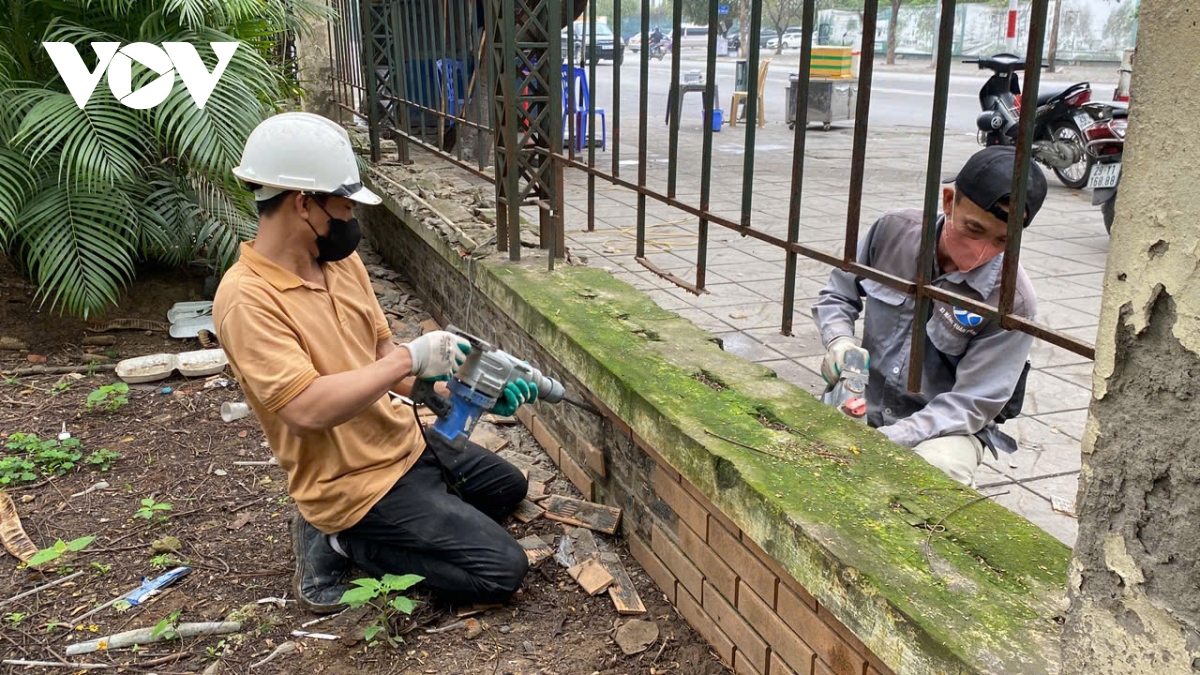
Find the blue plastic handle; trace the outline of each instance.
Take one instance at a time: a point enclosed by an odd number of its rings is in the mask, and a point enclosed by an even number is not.
[[[144,579],[141,585],[122,598],[134,606],[138,605],[164,588],[174,583],[188,574],[192,571],[190,567],[182,566],[171,570],[153,579]]]

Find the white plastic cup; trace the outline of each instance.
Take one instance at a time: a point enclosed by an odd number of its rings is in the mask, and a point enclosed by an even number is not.
[[[245,417],[250,413],[250,409],[247,403],[243,402],[224,402],[221,407],[221,417],[224,422],[228,423]]]

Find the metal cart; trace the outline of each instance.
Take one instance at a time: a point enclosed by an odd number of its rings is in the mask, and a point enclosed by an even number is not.
[[[833,121],[854,120],[857,100],[858,80],[853,78],[839,78],[811,77],[810,82],[808,108],[808,124],[822,124],[823,130],[830,130]],[[789,76],[789,85],[787,89],[787,123],[790,129],[794,129],[797,117],[796,112],[797,93],[800,81],[799,74],[794,73]]]

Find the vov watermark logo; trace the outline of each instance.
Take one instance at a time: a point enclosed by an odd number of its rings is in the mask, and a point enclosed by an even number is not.
[[[75,46],[66,42],[42,42],[80,110],[84,108],[105,72],[112,95],[128,108],[149,109],[161,104],[171,92],[177,71],[198,108],[203,108],[240,43],[236,42],[209,42],[219,61],[210,73],[193,45],[185,42],[166,42],[159,46],[144,42],[131,43],[122,47],[120,42],[94,42],[90,44],[97,57],[97,66],[90,72]],[[160,75],[136,91],[132,91],[133,60]]]

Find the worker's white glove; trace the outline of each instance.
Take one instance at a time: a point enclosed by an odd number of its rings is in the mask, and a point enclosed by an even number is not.
[[[828,384],[836,383],[845,364],[847,354],[853,351],[862,352],[864,362],[869,366],[869,353],[859,345],[853,337],[843,336],[834,339],[827,346],[827,352],[822,362],[821,371],[823,377]]]
[[[423,379],[443,379],[454,374],[471,351],[471,345],[467,340],[447,331],[431,331],[408,343],[400,345],[408,350],[411,356],[413,376]]]

